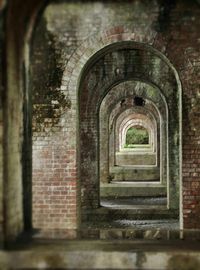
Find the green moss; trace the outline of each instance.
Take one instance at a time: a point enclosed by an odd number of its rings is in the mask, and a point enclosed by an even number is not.
[[[62,55],[59,44],[57,44],[57,41],[53,34],[47,29],[47,25],[46,21],[44,17],[42,17],[39,23],[35,32],[35,36],[34,41],[32,45],[31,72],[31,87],[32,91],[33,115],[33,131],[44,131],[45,128],[50,128],[58,123],[61,116],[65,110],[71,108],[71,102],[65,93],[60,90],[63,72],[63,67],[60,62]]]

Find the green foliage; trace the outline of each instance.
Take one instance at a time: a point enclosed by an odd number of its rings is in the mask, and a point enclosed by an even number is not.
[[[148,132],[145,128],[138,126],[140,127],[132,127],[128,129],[126,136],[126,143],[124,147],[127,148],[134,148],[134,145],[144,145],[149,144],[149,136]]]

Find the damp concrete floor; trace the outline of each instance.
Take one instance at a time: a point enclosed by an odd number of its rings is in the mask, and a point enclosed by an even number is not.
[[[80,240],[75,240],[39,241],[30,243],[17,248],[16,247],[6,251],[0,251],[0,269],[5,270],[34,270],[39,269],[54,270],[58,269],[59,270],[71,269],[76,270],[80,269],[91,270],[109,269],[138,270],[200,270],[200,241],[179,239],[167,241],[151,241],[146,241],[114,239],[108,240],[109,239],[99,240],[95,239],[91,240]]]
[[[27,237],[27,235],[18,240],[15,245],[9,246],[6,251],[0,251],[0,269],[5,270],[25,270],[41,269],[54,270],[63,270],[67,269],[76,270],[80,269],[91,270],[109,269],[138,270],[200,270],[200,232],[180,231],[178,219],[126,219],[114,217],[116,218],[105,221],[94,220],[89,222],[85,222],[81,224],[81,229],[75,232],[69,232],[69,235],[75,235],[73,239],[51,239],[45,239],[37,236],[37,233]],[[154,198],[105,198],[101,200],[101,205],[103,210],[107,209],[116,211],[120,210],[124,212],[128,209],[131,211],[148,209],[153,210],[160,210],[166,208],[167,201],[165,197]]]

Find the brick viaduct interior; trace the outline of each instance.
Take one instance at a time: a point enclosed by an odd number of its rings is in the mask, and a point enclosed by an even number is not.
[[[91,225],[100,226],[101,222],[112,222],[112,213],[119,214],[118,218],[124,219],[127,214],[127,205],[120,208],[117,200],[135,198],[164,198],[164,205],[158,209],[158,215],[176,218],[179,229],[200,229],[200,123],[199,119],[200,93],[200,51],[199,26],[200,6],[198,1],[169,1],[167,7],[163,0],[153,1],[103,1],[45,1],[37,0],[26,3],[18,0],[0,2],[1,19],[0,24],[0,50],[2,55],[0,68],[1,98],[0,114],[1,118],[0,133],[0,165],[2,169],[0,176],[0,228],[3,242],[15,240],[22,232],[37,228],[39,236],[49,238],[66,238],[70,235],[75,237],[77,229]],[[133,127],[146,129],[148,136],[148,144],[125,148],[127,131]],[[141,210],[141,217],[148,212],[156,216],[156,209]],[[130,216],[135,210],[129,204]],[[130,5],[134,11],[130,13]]]

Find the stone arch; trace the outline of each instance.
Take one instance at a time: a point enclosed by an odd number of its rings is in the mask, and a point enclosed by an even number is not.
[[[141,122],[137,122],[138,121],[134,120],[123,130],[123,134],[122,134],[124,138],[121,140],[123,141],[122,146],[123,148],[123,144],[124,146],[127,140],[127,135],[129,130],[133,128],[140,129],[144,130],[146,133],[148,137],[148,143],[146,144],[153,145],[153,144],[154,141],[152,140],[153,136],[153,131],[151,127],[144,122],[144,123],[140,121]]]
[[[152,111],[152,109],[155,107],[151,106],[152,107],[148,106],[148,110],[147,108],[135,108],[131,107],[126,109],[128,110],[124,110],[121,114],[119,114],[115,117],[117,117],[116,122],[120,120],[117,119],[126,117],[131,117],[131,112],[133,115],[132,117],[134,117],[134,112],[136,115],[137,113],[143,115],[147,117],[156,125],[156,116],[160,116],[154,113],[158,112],[156,110]],[[118,140],[119,128],[119,124],[116,123],[116,145],[119,150],[119,143],[118,145],[119,138]],[[124,122],[124,119],[122,119],[121,122],[121,124],[123,120]],[[160,123],[159,119],[158,118],[158,123]],[[129,113],[130,111],[130,115]],[[151,108],[151,111],[150,109]]]
[[[166,155],[167,151],[167,135],[166,137],[168,118],[168,111],[164,97],[160,94],[159,90],[155,90],[147,84],[133,81],[128,81],[120,84],[111,89],[102,102],[100,109],[100,173],[100,177],[101,181],[106,183],[109,176],[109,170],[110,166],[114,166],[116,164],[115,155],[115,148],[119,150],[118,141],[119,139],[115,140],[115,134],[119,133],[115,129],[117,118],[123,117],[123,113],[131,113],[132,110],[139,112],[148,108],[149,113],[153,114],[157,120],[159,129],[158,127],[157,141],[160,141],[160,136],[164,138],[162,146],[158,152],[157,163],[160,167],[161,182],[166,183],[167,181],[167,159]],[[133,108],[132,99],[133,95],[137,95],[141,94],[141,89],[149,89],[149,91],[145,91],[145,95],[146,103],[147,108]],[[121,107],[121,100],[125,101],[127,108]],[[156,91],[157,94],[154,97],[149,95],[152,91]],[[109,140],[109,154],[108,151],[108,147],[107,143]],[[113,104],[109,109],[109,104]],[[108,127],[108,122],[110,122],[110,127]],[[106,134],[110,134],[109,136]],[[161,134],[165,134],[164,136]]]
[[[155,125],[146,117],[145,117],[141,114],[133,114],[131,115],[130,115],[124,119],[123,120],[120,125],[119,130],[119,141],[120,149],[123,149],[124,144],[125,146],[127,132],[129,128],[139,125],[138,126],[144,127],[147,131],[150,137],[153,137],[153,130],[155,133]],[[151,143],[151,140],[150,141]]]
[[[176,144],[177,148],[177,151],[180,155],[181,144],[181,137],[179,133],[181,120],[181,89],[180,82],[174,69],[167,59],[162,54],[151,47],[146,45],[133,42],[118,42],[106,47],[93,56],[84,67],[78,80],[79,95],[80,139],[80,147],[84,153],[88,153],[80,156],[81,163],[90,164],[90,169],[88,170],[85,168],[80,169],[80,175],[82,190],[82,199],[84,208],[88,206],[94,208],[99,206],[98,187],[98,162],[96,162],[98,154],[98,144],[95,138],[98,138],[98,126],[94,118],[98,112],[97,108],[101,103],[104,97],[112,87],[123,81],[131,80],[136,80],[148,82],[156,87],[159,87],[164,95],[170,108],[169,112],[169,116],[172,122],[169,127],[172,134],[171,146]],[[176,208],[178,204],[179,195],[180,157],[178,154],[177,170],[172,170],[170,176],[176,183],[176,196],[169,207]],[[132,62],[127,63],[127,68],[123,71],[123,66],[113,57],[114,51],[118,56],[123,58],[123,48],[132,53],[127,59],[131,59]],[[113,64],[112,65],[109,70],[115,73],[109,74],[108,69],[103,71],[108,72],[108,76],[104,76],[104,80],[99,83],[99,79],[103,75],[101,68],[103,62],[105,66],[109,58],[113,60],[108,62]],[[176,107],[175,109],[176,117],[172,120],[172,106],[168,103],[173,101],[176,100]],[[135,70],[132,64],[136,58],[136,54],[140,62],[140,66],[137,66]],[[86,141],[90,141],[92,146],[90,150],[82,149],[86,145]],[[173,151],[170,150],[171,155],[170,162],[174,162]],[[153,63],[159,66],[161,71],[160,74],[153,64]],[[174,130],[172,125],[176,125],[174,121],[176,118],[178,125]],[[86,185],[83,183],[85,182],[84,177],[87,177]],[[93,175],[91,181],[89,180],[92,172]],[[171,185],[168,189],[174,189]],[[91,192],[87,193],[89,189]],[[117,66],[117,69],[113,68]],[[174,179],[178,179],[178,182]]]

